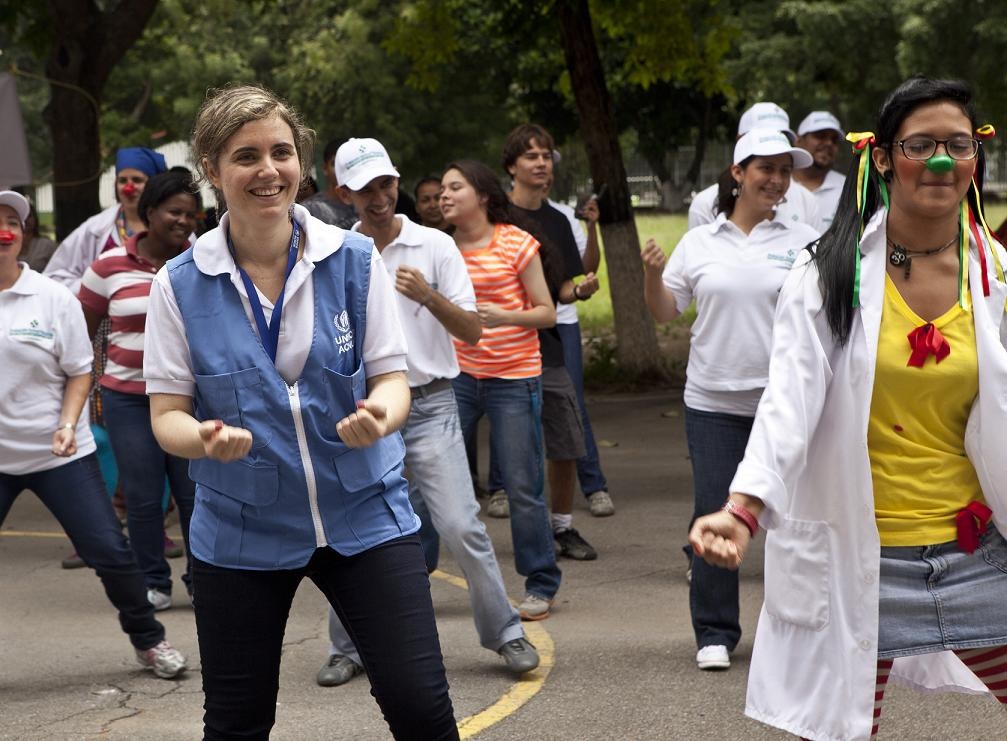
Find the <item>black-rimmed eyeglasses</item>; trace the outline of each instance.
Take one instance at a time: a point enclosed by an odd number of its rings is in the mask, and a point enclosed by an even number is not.
[[[966,136],[959,136],[944,140],[937,140],[931,137],[915,136],[894,142],[900,147],[905,157],[910,160],[926,160],[935,154],[938,145],[944,145],[947,154],[954,160],[969,160],[976,157],[980,143],[974,138]]]

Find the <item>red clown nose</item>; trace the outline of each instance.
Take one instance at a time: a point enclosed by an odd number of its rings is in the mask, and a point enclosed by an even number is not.
[[[122,191],[123,195],[127,197],[131,197],[136,194],[137,189],[136,185],[132,182],[127,182],[123,187]]]
[[[0,233],[0,244],[12,244],[16,240],[17,236],[15,233],[3,229]]]

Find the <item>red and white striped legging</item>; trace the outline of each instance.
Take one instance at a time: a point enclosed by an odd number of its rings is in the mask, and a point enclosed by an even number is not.
[[[1007,646],[1001,646],[954,651],[966,666],[968,666],[987,687],[1000,703],[1007,705]],[[878,660],[875,701],[871,738],[875,739],[878,733],[882,703],[889,675],[894,660]]]

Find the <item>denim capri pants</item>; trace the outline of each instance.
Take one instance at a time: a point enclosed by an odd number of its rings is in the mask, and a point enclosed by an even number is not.
[[[1007,645],[1007,542],[991,523],[980,539],[980,545],[973,554],[964,553],[954,541],[929,546],[881,547],[878,659],[886,659],[949,650],[955,650]]]

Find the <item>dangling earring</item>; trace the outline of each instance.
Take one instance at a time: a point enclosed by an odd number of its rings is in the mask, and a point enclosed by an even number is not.
[[[736,185],[732,189],[730,194],[734,197],[739,197],[742,191],[743,187],[741,181],[736,181]]]

